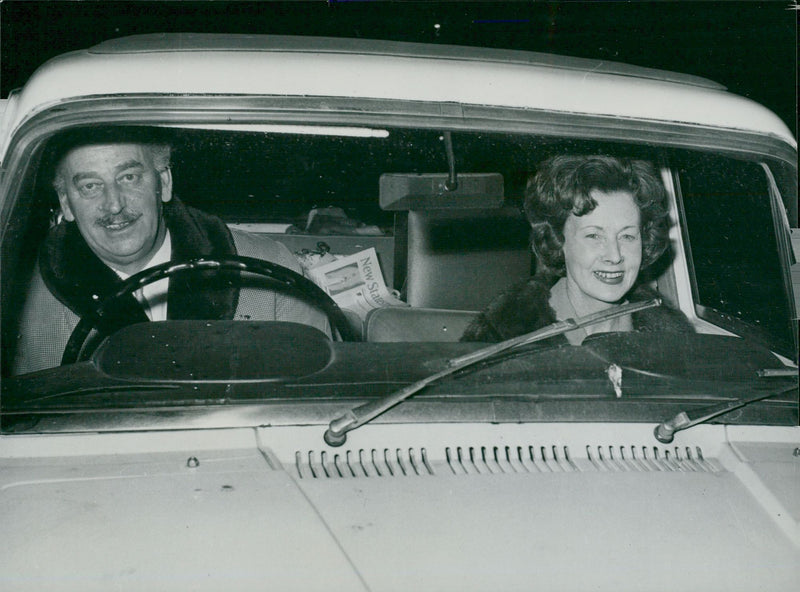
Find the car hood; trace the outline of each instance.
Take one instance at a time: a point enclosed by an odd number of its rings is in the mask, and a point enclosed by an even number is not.
[[[3,516],[3,550],[0,556],[0,587],[4,590],[251,590],[528,590],[539,587],[551,590],[792,590],[800,576],[798,474],[791,443],[754,446],[738,455],[633,461],[610,457],[562,458],[508,462],[487,461],[484,448],[456,447],[437,460],[423,449],[371,448],[295,452],[293,460],[262,444],[255,447],[204,446],[164,452],[109,447],[105,454],[82,455],[82,446],[96,436],[75,436],[69,457],[13,453],[20,440],[4,438],[5,457],[0,468],[0,510]],[[44,446],[63,446],[71,437],[47,437]]]

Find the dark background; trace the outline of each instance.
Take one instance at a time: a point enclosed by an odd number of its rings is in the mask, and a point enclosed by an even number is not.
[[[54,1],[4,0],[0,6],[0,93],[4,98],[10,90],[23,84],[34,69],[46,59],[69,50],[85,48],[105,39],[141,33],[172,31],[261,33],[359,37],[524,49],[611,60],[711,77],[733,91],[771,107],[797,134],[796,74],[797,8],[795,0],[739,1],[614,2],[610,1],[514,2],[388,2],[346,1],[315,2],[165,1]]]

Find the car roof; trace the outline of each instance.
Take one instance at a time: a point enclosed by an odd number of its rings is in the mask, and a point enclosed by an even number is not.
[[[89,49],[91,53],[102,54],[149,53],[153,52],[240,51],[346,54],[466,60],[470,61],[511,63],[546,66],[565,69],[588,70],[662,80],[668,80],[712,88],[725,89],[723,85],[701,77],[641,67],[625,64],[543,53],[489,48],[346,38],[336,38],[260,35],[180,34],[151,34],[114,39],[99,44]]]
[[[125,95],[186,95],[199,94],[350,97],[487,105],[687,124],[718,129],[742,130],[776,137],[796,149],[796,141],[783,121],[762,105],[727,92],[723,86],[704,78],[612,62],[521,51],[357,39],[250,35],[167,33],[134,36],[106,41],[91,48],[65,54],[48,61],[33,74],[23,89],[13,95],[14,109],[9,108],[0,135],[0,147],[5,149],[10,134],[31,115],[58,103],[87,97]]]

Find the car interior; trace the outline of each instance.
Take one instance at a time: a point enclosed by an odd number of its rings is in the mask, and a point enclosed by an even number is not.
[[[457,341],[472,318],[509,285],[529,278],[536,268],[529,244],[529,226],[521,209],[525,183],[539,161],[564,150],[611,150],[621,154],[648,153],[641,147],[605,145],[601,148],[591,141],[577,147],[574,141],[561,141],[521,134],[453,133],[437,130],[391,130],[388,138],[372,139],[319,136],[296,137],[280,135],[258,138],[259,147],[273,144],[267,152],[282,156],[266,165],[284,178],[277,181],[290,197],[279,205],[280,193],[261,198],[276,205],[258,222],[241,216],[246,211],[252,217],[253,207],[231,211],[236,198],[197,206],[216,212],[231,223],[264,233],[287,245],[293,252],[314,251],[322,243],[341,256],[372,247],[377,251],[385,284],[408,306],[390,306],[373,309],[363,319],[349,315],[357,332],[367,341]],[[302,203],[309,211],[322,206],[339,208],[360,225],[379,229],[379,233],[364,234],[341,226],[304,231]],[[460,185],[454,192],[423,185],[433,177],[439,181],[453,174]],[[316,191],[309,197],[302,184],[292,188],[292,181],[310,176]],[[291,148],[320,156],[317,161],[290,157]],[[276,223],[294,223],[281,233],[270,232]],[[198,189],[186,187],[178,195],[196,195]],[[191,181],[193,174],[179,182],[176,164],[176,186]],[[190,160],[185,153],[180,161],[183,166]],[[448,157],[448,139],[454,155]],[[274,143],[288,148],[276,150]]]
[[[461,132],[433,129],[385,129],[307,127],[303,130],[209,129],[168,126],[152,130],[173,146],[172,165],[175,195],[189,205],[217,215],[233,227],[267,235],[283,243],[300,259],[311,254],[351,255],[373,247],[377,255],[384,283],[402,304],[377,308],[364,315],[345,312],[358,337],[371,342],[428,341],[457,341],[473,317],[508,286],[532,276],[536,264],[529,246],[529,228],[522,209],[525,183],[540,161],[558,153],[601,153],[647,159],[663,164],[663,151],[643,145],[507,133]],[[48,227],[58,216],[57,201],[51,185],[52,166],[44,149],[37,152],[22,186],[28,199],[18,200],[13,233],[20,239],[4,243],[3,330],[6,337],[18,330],[12,313],[24,299],[37,251],[27,245],[39,245]],[[678,299],[670,251],[646,277],[670,303]],[[14,355],[4,347],[3,357]]]

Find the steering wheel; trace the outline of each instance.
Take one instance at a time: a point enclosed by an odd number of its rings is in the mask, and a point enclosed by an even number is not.
[[[87,359],[99,344],[99,339],[94,347],[85,347],[86,341],[92,330],[98,328],[103,318],[121,298],[131,294],[144,286],[180,273],[188,273],[232,271],[251,273],[266,278],[278,288],[314,305],[325,313],[333,328],[339,335],[343,341],[359,341],[358,337],[340,308],[330,296],[312,281],[290,269],[275,263],[255,258],[240,256],[229,256],[225,258],[205,258],[195,259],[184,262],[168,262],[143,270],[124,281],[115,293],[103,300],[96,308],[94,314],[83,317],[72,331],[62,357],[61,365],[69,364]],[[136,321],[131,320],[114,329],[117,330]]]

